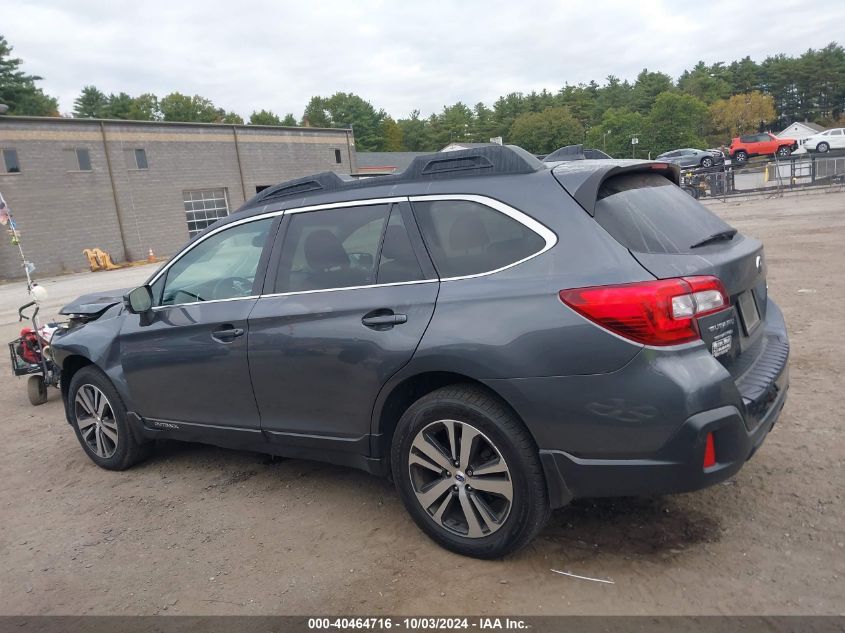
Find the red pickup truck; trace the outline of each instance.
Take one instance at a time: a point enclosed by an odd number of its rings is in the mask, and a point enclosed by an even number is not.
[[[793,150],[797,149],[799,143],[794,139],[778,137],[770,133],[757,133],[733,138],[730,146],[729,153],[732,159],[738,164],[744,164],[750,156],[765,155],[776,155],[780,158],[785,158],[790,155]]]

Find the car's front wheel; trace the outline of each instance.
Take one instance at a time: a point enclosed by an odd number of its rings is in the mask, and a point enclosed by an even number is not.
[[[95,366],[88,366],[79,370],[71,380],[68,392],[68,406],[73,427],[77,437],[83,449],[92,461],[102,468],[110,470],[123,470],[144,459],[149,453],[151,444],[137,442],[128,425],[126,411],[121,399],[108,377]]]
[[[547,522],[550,508],[545,481],[536,446],[525,428],[508,407],[487,391],[471,385],[456,385],[439,389],[425,396],[412,405],[401,418],[394,435],[391,456],[393,477],[405,506],[417,524],[437,543],[460,554],[481,558],[497,558],[514,551],[527,544]]]
[[[710,168],[714,165],[714,161],[712,158],[708,157],[704,157],[701,161],[701,166],[705,168]]]
[[[820,153],[826,153],[829,151],[830,147],[828,143],[826,142],[820,142],[817,146],[816,150]]]
[[[742,150],[740,150],[734,153],[734,159],[738,165],[744,165],[748,160],[748,153]]]

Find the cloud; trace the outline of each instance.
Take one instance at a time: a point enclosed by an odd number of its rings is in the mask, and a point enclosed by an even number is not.
[[[491,103],[500,95],[516,91],[557,90],[565,84],[603,80],[609,74],[633,80],[643,67],[676,76],[699,60],[728,62],[749,55],[756,61],[777,53],[798,54],[811,47],[819,48],[841,36],[841,24],[845,23],[845,3],[835,0],[818,1],[811,10],[794,0],[770,0],[763,11],[753,3],[712,2],[703,7],[659,0],[569,2],[485,0],[406,2],[328,0],[314,3],[246,0],[238,3],[203,0],[115,2],[44,0],[35,4],[0,0],[1,31],[24,60],[26,71],[45,77],[42,88],[60,99],[61,111],[69,111],[82,86],[92,84],[106,92],[166,94],[173,91],[206,96],[219,106],[246,116],[258,108],[299,115],[311,96],[353,91],[398,118],[418,107],[425,116],[457,101]]]

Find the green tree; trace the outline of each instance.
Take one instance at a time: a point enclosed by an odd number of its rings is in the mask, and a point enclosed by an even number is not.
[[[646,132],[646,118],[640,113],[621,108],[611,108],[604,112],[599,123],[588,130],[586,143],[590,147],[602,150],[616,158],[627,158],[631,156],[632,149],[631,138],[635,137],[639,138],[642,145],[647,146],[644,136]]]
[[[250,117],[249,122],[250,125],[257,125],[280,126],[282,125],[282,121],[276,114],[269,110],[253,111]]]
[[[339,92],[327,98],[316,96],[311,99],[305,110],[303,117],[303,123],[318,127],[328,127],[353,128],[356,146],[359,151],[374,151],[383,145],[383,140],[380,135],[382,127],[382,122],[387,114],[382,110],[376,110],[370,103],[359,96],[352,93]]]
[[[478,142],[488,142],[490,138],[497,136],[497,129],[493,111],[482,102],[478,102],[473,108],[473,116],[471,136],[473,141]]]
[[[699,61],[692,70],[686,70],[679,79],[677,86],[680,91],[697,98],[707,105],[730,95],[730,84],[721,75],[721,65],[717,64],[712,67],[707,66],[703,61]]]
[[[118,95],[110,94],[107,99],[106,107],[103,115],[105,118],[120,119],[129,119],[133,104],[133,100],[131,96],[121,91]]]
[[[281,125],[291,127],[295,127],[299,125],[293,113],[287,113],[281,122]]]
[[[220,107],[217,112],[219,113],[215,122],[219,123],[243,125],[244,121],[242,117],[238,114],[234,112],[230,111],[226,111]]]
[[[593,122],[597,123],[605,111],[612,108],[618,109],[620,108],[629,109],[632,104],[632,86],[627,80],[622,81],[617,77],[613,75],[606,76],[606,85],[598,89],[596,97],[594,117]]]
[[[427,121],[420,118],[420,114],[419,110],[414,110],[408,118],[398,120],[397,124],[402,132],[403,144],[407,151],[426,151],[435,149],[431,140],[429,127]]]
[[[639,74],[633,87],[632,102],[632,109],[643,114],[647,114],[651,109],[659,94],[673,90],[673,83],[671,77],[661,72],[650,72],[644,68]]]
[[[584,138],[584,127],[572,114],[567,107],[550,107],[538,113],[527,112],[516,118],[511,128],[508,138],[508,142],[518,145],[533,153],[549,153],[560,147],[572,144],[582,143]]]
[[[35,85],[35,81],[41,81],[41,77],[27,74],[21,70],[22,60],[11,56],[13,48],[9,45],[4,36],[0,35],[0,103],[9,106],[9,114],[16,115],[43,116],[58,116],[58,103],[56,99],[47,95]]]
[[[130,107],[126,118],[132,120],[145,120],[150,121],[160,119],[161,114],[158,97],[150,93],[145,93],[132,99],[132,103]]]
[[[104,93],[91,84],[83,88],[81,93],[74,101],[73,115],[77,118],[105,118],[108,107],[108,99]]]
[[[392,152],[399,151],[403,151],[403,133],[401,128],[395,120],[388,116],[382,121],[382,127],[381,136],[383,140],[383,144],[380,148],[381,151],[388,151]]]
[[[220,119],[220,113],[210,100],[197,95],[189,96],[174,92],[160,99],[159,107],[164,121],[195,122],[211,123],[216,122]]]
[[[431,139],[439,149],[453,142],[467,142],[472,141],[473,119],[473,111],[463,103],[458,102],[453,105],[444,107],[442,111],[436,118],[436,124],[432,132]]]
[[[646,127],[648,131],[648,148],[637,148],[639,152],[652,151],[655,155],[673,149],[687,147],[700,148],[705,145],[704,134],[709,119],[706,105],[698,99],[689,95],[675,92],[664,92],[657,97],[646,121]]]

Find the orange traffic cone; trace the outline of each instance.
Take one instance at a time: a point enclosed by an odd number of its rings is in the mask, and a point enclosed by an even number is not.
[[[156,260],[154,253],[152,249],[153,248],[149,248],[147,260],[150,263],[154,263]]]

